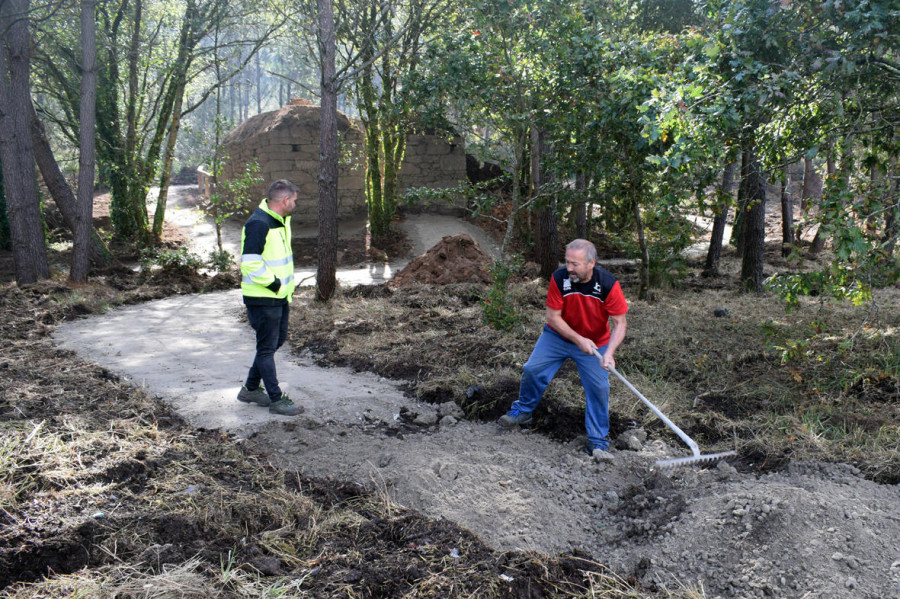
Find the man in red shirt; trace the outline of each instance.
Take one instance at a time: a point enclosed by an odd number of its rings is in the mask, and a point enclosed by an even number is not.
[[[575,361],[585,391],[586,401],[585,422],[588,440],[586,450],[598,461],[613,458],[607,451],[609,424],[608,400],[609,392],[608,369],[615,366],[614,353],[625,337],[627,304],[619,284],[612,274],[596,265],[597,255],[595,246],[587,240],[577,239],[566,246],[566,265],[552,274],[546,301],[546,325],[523,369],[519,398],[499,421],[502,426],[511,428],[531,421],[533,412],[553,377],[567,357]],[[595,347],[604,356],[600,362],[593,354]]]

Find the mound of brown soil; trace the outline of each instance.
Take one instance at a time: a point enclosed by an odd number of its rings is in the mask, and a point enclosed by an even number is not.
[[[491,257],[479,247],[477,243],[467,234],[462,233],[456,235],[443,237],[441,241],[426,252],[412,261],[387,283],[390,286],[397,287],[409,285],[414,283],[443,285],[457,283],[490,283],[491,279],[486,267],[492,262]]]

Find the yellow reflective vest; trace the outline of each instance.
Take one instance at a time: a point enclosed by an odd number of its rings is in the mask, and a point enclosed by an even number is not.
[[[242,228],[241,287],[245,304],[262,305],[276,305],[291,301],[295,286],[291,239],[290,216],[282,217],[268,208],[267,201],[264,199]]]

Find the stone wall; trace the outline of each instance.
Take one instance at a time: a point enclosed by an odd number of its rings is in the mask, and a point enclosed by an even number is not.
[[[296,224],[313,224],[317,222],[319,118],[319,107],[305,100],[292,100],[290,104],[278,110],[254,116],[240,125],[224,139],[223,144],[227,158],[222,176],[229,179],[241,173],[249,161],[258,160],[263,183],[253,190],[254,206],[263,197],[269,184],[276,179],[288,179],[300,187],[293,219]],[[400,193],[411,187],[451,188],[466,180],[466,164],[463,140],[459,136],[449,140],[439,136],[412,133],[409,137],[399,182]],[[339,112],[338,123],[342,156],[338,183],[339,219],[365,216],[366,212],[365,198],[364,137],[361,125]]]
[[[466,159],[463,139],[458,136],[448,139],[439,136],[423,134],[408,134],[407,144],[399,179],[399,187],[401,191],[411,187],[426,187],[436,189],[457,187],[461,181],[466,181]]]
[[[272,181],[287,178],[299,187],[297,206],[292,215],[294,222],[300,224],[313,224],[317,223],[318,172],[320,112],[318,106],[297,103],[286,106],[276,111],[260,114],[250,118],[230,133],[222,142],[228,158],[223,169],[223,178],[231,178],[242,172],[246,164],[254,159],[258,161],[263,182],[252,193],[255,205],[261,200]],[[338,113],[338,127],[342,151],[350,155],[340,163],[338,187],[338,217],[343,219],[365,215],[364,174],[360,159],[353,156],[362,148],[363,136],[361,129],[343,114]]]

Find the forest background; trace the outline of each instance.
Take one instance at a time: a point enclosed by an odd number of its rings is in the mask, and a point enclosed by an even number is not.
[[[728,211],[736,211],[733,243],[742,259],[741,280],[747,291],[762,291],[765,196],[780,188],[784,254],[800,265],[804,233],[813,239],[802,251],[815,256],[831,241],[831,255],[813,271],[783,274],[767,282],[790,300],[810,291],[865,301],[870,288],[896,280],[898,111],[898,10],[891,2],[780,2],[606,1],[575,3],[493,1],[450,4],[443,1],[328,3],[157,2],[153,1],[32,3],[18,0],[3,3],[4,50],[0,83],[0,157],[3,163],[5,209],[0,242],[13,250],[17,282],[28,283],[49,276],[41,204],[49,193],[74,234],[71,279],[83,281],[114,239],[145,248],[159,241],[172,169],[208,164],[214,172],[224,158],[217,146],[225,132],[253,114],[279,107],[296,94],[318,99],[323,107],[319,199],[318,296],[327,300],[334,292],[337,164],[341,151],[333,115],[338,105],[365,125],[368,220],[375,239],[387,235],[398,205],[407,200],[429,201],[442,194],[426,190],[401,196],[395,186],[407,132],[416,127],[464,135],[469,153],[501,165],[507,194],[488,193],[485,186],[461,185],[474,211],[505,220],[504,255],[520,252],[539,263],[545,277],[557,264],[559,223],[568,223],[579,237],[601,230],[623,253],[641,260],[641,296],[677,271],[680,253],[693,241],[688,214],[710,214],[715,220],[706,269],[715,273]],[[111,229],[100,235],[90,233],[90,199],[97,186],[111,191]],[[221,184],[219,212],[230,214],[235,207]]]
[[[0,498],[7,544],[0,565],[24,596],[45,592],[28,582],[97,564],[99,581],[47,580],[52,595],[135,581],[121,596],[140,596],[147,581],[129,570],[164,532],[189,535],[218,591],[241,597],[244,584],[287,592],[266,574],[269,555],[322,575],[308,579],[321,595],[402,594],[416,581],[420,594],[508,596],[509,589],[541,588],[547,596],[587,596],[583,572],[598,580],[602,567],[575,556],[546,562],[532,555],[495,555],[447,523],[436,526],[348,483],[291,478],[219,434],[187,431],[167,409],[102,368],[84,364],[48,345],[48,330],[62,319],[171,293],[206,290],[196,279],[152,278],[170,266],[203,266],[164,244],[165,207],[172,174],[204,164],[216,174],[222,136],[248,118],[302,95],[322,105],[317,284],[307,320],[292,331],[296,344],[386,375],[421,358],[422,325],[449,350],[431,354],[434,370],[415,393],[457,399],[472,418],[495,417],[507,403],[519,366],[509,354],[528,352],[527,313],[540,309],[544,285],[519,280],[523,256],[545,277],[559,262],[561,245],[572,236],[592,238],[605,254],[632,258],[639,266],[621,279],[648,302],[689,282],[689,297],[651,305],[666,325],[635,338],[631,364],[705,444],[739,443],[742,462],[776,468],[797,457],[853,463],[871,480],[894,485],[898,478],[896,306],[900,108],[900,8],[888,0],[771,1],[601,0],[570,3],[514,0],[305,2],[197,0],[3,1],[0,5],[0,161],[2,165],[0,244],[13,256],[15,284],[3,287],[3,443],[0,447]],[[373,244],[389,246],[396,213],[406,202],[438,202],[462,194],[473,214],[496,222],[505,243],[488,288],[447,289],[426,304],[416,291],[358,290],[342,295],[337,288],[337,167],[344,151],[336,127],[337,108],[362,121],[365,130],[366,198]],[[468,153],[501,167],[499,179],[399,194],[395,184],[408,130],[464,135]],[[571,372],[544,403],[555,418],[540,418],[539,431],[579,420]],[[128,524],[111,533],[100,518],[82,519],[102,484],[128,506]],[[776,201],[782,227],[777,272],[766,272],[765,215]],[[210,206],[219,221],[238,211],[241,182],[219,181]],[[184,496],[185,479],[167,474],[170,469],[210,472],[216,493]],[[713,232],[699,270],[685,256],[705,216]],[[741,312],[724,321],[708,317],[724,290],[741,294]],[[405,538],[424,528],[445,553],[410,555]],[[475,549],[463,567],[448,568],[445,556],[462,537]],[[154,264],[147,280],[108,265],[137,257]],[[92,212],[97,192],[109,192],[110,218],[99,225]],[[471,399],[460,392],[475,387],[469,358],[491,366]],[[791,317],[763,302],[770,292],[798,311]],[[144,457],[171,442],[170,461],[148,464]],[[394,569],[371,564],[371,555],[405,556]],[[396,325],[427,309],[400,343]],[[605,581],[629,597],[644,592],[625,581]],[[226,271],[230,266],[221,250],[202,261]],[[367,321],[363,343],[353,335],[361,312]],[[362,582],[350,576],[370,566],[380,572]],[[677,305],[692,305],[690,321],[678,321]],[[625,422],[642,418],[633,406],[617,415]],[[182,575],[198,569],[190,554],[184,560]],[[676,351],[685,344],[708,349],[696,354]],[[239,553],[263,546],[266,559]]]

